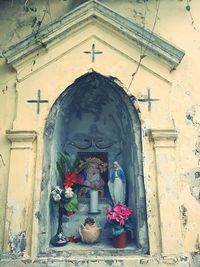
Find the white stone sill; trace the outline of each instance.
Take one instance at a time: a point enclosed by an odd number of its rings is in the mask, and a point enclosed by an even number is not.
[[[142,250],[137,248],[136,245],[132,244],[127,246],[126,248],[120,249],[115,248],[108,244],[97,243],[92,245],[80,243],[68,243],[66,246],[62,247],[50,247],[49,252],[52,256],[52,254],[59,255],[59,256],[66,255],[78,257],[89,257],[93,256],[98,257],[103,257],[107,256],[111,257],[122,256],[120,257],[127,256],[139,255],[142,256],[145,254]]]
[[[86,255],[82,256],[68,255],[57,256],[53,253],[38,256],[35,260],[19,258],[17,259],[5,258],[0,261],[0,267],[12,267],[21,266],[19,267],[27,266],[26,263],[30,267],[75,267],[79,266],[84,267],[131,267],[137,267],[145,265],[147,267],[167,267],[171,266],[176,267],[191,267],[191,255],[183,255],[163,256],[159,255],[154,257],[149,255],[143,256],[139,255],[113,256],[96,256],[94,255],[90,257]]]

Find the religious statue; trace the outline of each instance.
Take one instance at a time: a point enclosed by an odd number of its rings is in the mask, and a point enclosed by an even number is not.
[[[115,204],[119,203],[117,202],[124,203],[125,203],[126,195],[126,177],[122,169],[116,160],[113,164],[113,171],[111,174],[108,184],[109,189],[112,200],[114,203]]]

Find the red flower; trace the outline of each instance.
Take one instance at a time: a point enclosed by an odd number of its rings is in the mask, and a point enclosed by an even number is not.
[[[66,214],[68,217],[73,215],[75,213],[72,211],[66,211]]]
[[[68,241],[73,243],[77,243],[81,241],[80,238],[73,236],[72,236],[68,238]]]
[[[64,188],[72,187],[77,183],[81,183],[81,184],[83,183],[83,179],[79,174],[79,173],[75,171],[71,171],[71,172],[66,173],[64,179]]]

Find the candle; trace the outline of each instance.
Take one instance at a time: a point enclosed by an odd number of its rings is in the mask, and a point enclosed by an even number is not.
[[[93,213],[98,213],[98,190],[90,190],[90,212]]]

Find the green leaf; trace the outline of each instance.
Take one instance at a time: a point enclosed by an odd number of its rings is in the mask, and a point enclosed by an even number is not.
[[[56,162],[57,169],[59,174],[62,179],[63,180],[65,172],[65,171],[62,166],[59,162]]]
[[[187,11],[190,11],[191,9],[191,8],[189,4],[187,4],[185,8],[186,8]]]
[[[129,222],[130,223],[126,223],[124,228],[125,228],[126,231],[130,233],[128,234],[133,237],[134,235],[134,230],[133,232],[134,227],[133,229],[133,223]]]
[[[141,55],[140,58],[143,59],[147,56],[145,55]]]
[[[29,7],[25,6],[24,9],[26,12],[29,12]]]
[[[61,158],[62,161],[66,163],[64,164],[66,164],[69,171],[73,170],[72,169],[72,165],[68,154],[65,155],[64,153],[60,152]]]
[[[80,160],[80,159],[78,155],[73,163],[72,170],[77,170],[78,172],[78,168]]]
[[[47,48],[47,44],[43,42],[41,42],[42,47]]]
[[[76,212],[78,209],[78,199],[76,194],[74,194],[72,198],[70,198],[69,202],[65,204],[64,203],[64,208],[68,211]]]
[[[65,160],[62,155],[59,160],[60,163],[64,170],[66,168],[66,166],[65,168],[66,162]]]
[[[38,21],[37,24],[38,27],[41,25],[42,21]]]
[[[33,28],[35,25],[37,21],[37,17],[33,17],[32,23],[31,27]]]
[[[127,231],[131,231],[132,233],[133,229],[133,225],[131,224],[125,224],[125,228]]]
[[[125,231],[123,227],[122,226],[117,228],[113,227],[111,229],[112,236],[116,236],[115,237],[120,235]]]

